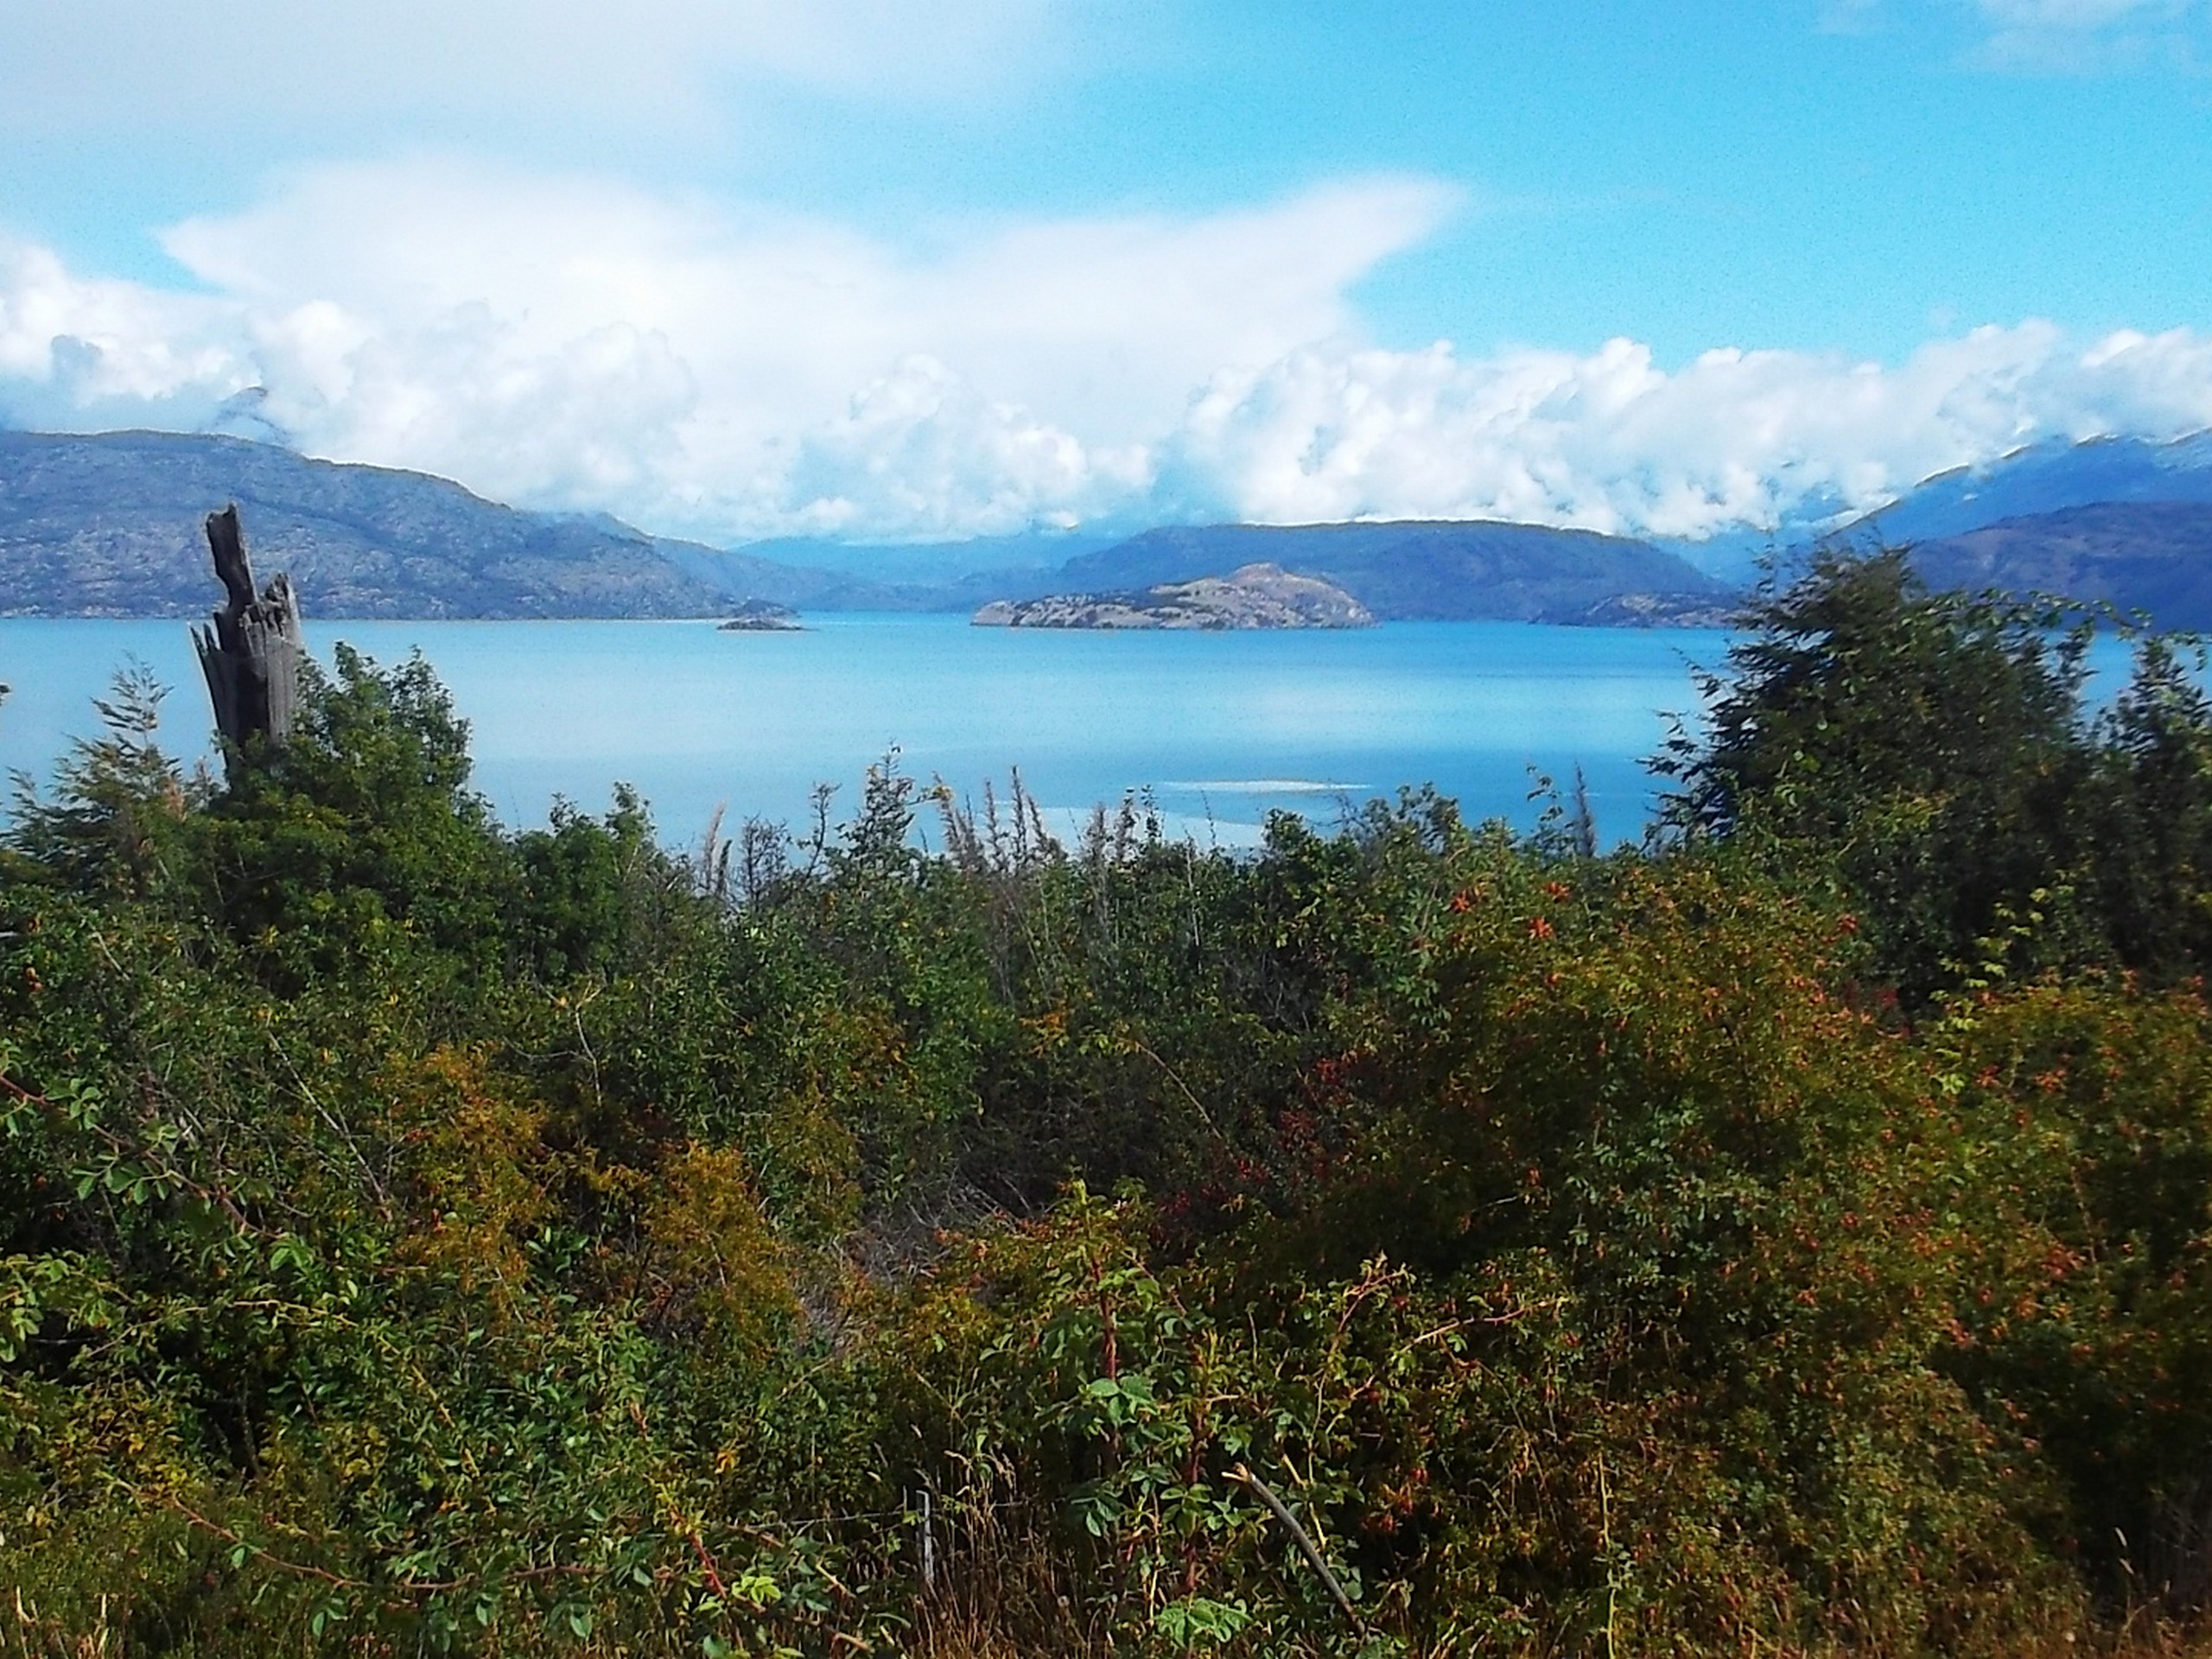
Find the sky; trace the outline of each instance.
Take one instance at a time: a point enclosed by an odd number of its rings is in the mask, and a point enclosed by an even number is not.
[[[142,426],[271,438],[318,456],[425,469],[519,505],[613,513],[651,531],[727,544],[785,534],[885,542],[1192,521],[1491,517],[1689,538],[1880,503],[1927,475],[2049,436],[2177,435],[2212,423],[2212,0],[7,0],[0,8],[0,425],[59,431]]]

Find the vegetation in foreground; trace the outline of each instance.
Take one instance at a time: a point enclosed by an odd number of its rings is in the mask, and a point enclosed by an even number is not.
[[[511,833],[468,791],[465,731],[424,664],[385,671],[344,653],[284,751],[233,756],[227,785],[185,777],[148,743],[149,689],[127,683],[49,795],[20,802],[0,875],[0,1649],[22,1654],[1711,1653],[2018,1654],[2137,1636],[2212,1596],[2212,715],[2171,644],[2143,640],[2129,688],[2090,713],[2082,639],[2036,615],[1916,589],[1897,559],[1829,560],[1764,603],[1647,847],[1601,856],[1571,813],[1520,839],[1418,794],[1324,836],[1283,818],[1253,858],[1167,842],[1134,805],[1063,849],[1020,797],[973,816],[880,773],[846,830],[665,852],[635,800]],[[940,854],[914,849],[915,813],[938,813]]]

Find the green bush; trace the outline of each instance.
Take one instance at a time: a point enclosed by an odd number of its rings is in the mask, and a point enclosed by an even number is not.
[[[1773,611],[1704,748],[1681,755],[1673,834],[1604,859],[1567,823],[1523,839],[1417,792],[1325,834],[1283,817],[1249,857],[1171,843],[1134,801],[1063,847],[1019,790],[975,817],[880,768],[852,825],[674,856],[632,795],[513,834],[468,791],[465,729],[427,669],[341,657],[283,751],[240,756],[226,786],[185,777],[148,741],[150,686],[126,685],[47,795],[21,801],[0,877],[0,1599],[23,1651],[694,1654],[1028,1651],[2021,1653],[2091,1623],[2204,1605],[2212,1536],[2212,1079],[2201,988],[2207,710],[2173,649],[2152,641],[2108,712],[2085,713],[2074,650],[2021,614],[1920,592],[1885,564],[1829,566]],[[919,852],[915,814],[936,799],[945,852]]]

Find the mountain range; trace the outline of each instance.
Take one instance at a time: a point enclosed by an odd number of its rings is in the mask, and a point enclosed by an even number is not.
[[[2101,502],[1998,522],[1916,546],[1912,556],[1921,574],[1932,586],[2054,594],[2145,613],[2163,628],[2212,631],[2212,502]]]
[[[799,538],[726,549],[652,536],[610,518],[524,512],[486,500],[449,481],[412,472],[310,460],[277,447],[232,437],[132,432],[82,435],[0,432],[0,614],[158,615],[199,613],[216,595],[199,526],[207,511],[235,499],[265,572],[287,568],[310,616],[492,618],[721,616],[746,599],[810,610],[972,610],[991,601],[1126,592],[1224,575],[1257,562],[1336,584],[1382,620],[1485,618],[1616,624],[1713,620],[1732,601],[1734,543],[1699,546],[1482,521],[1165,527],[1103,544],[1097,533],[1042,531],[984,541],[861,547]],[[1932,582],[2063,594],[2145,612],[2165,627],[2212,628],[2212,432],[2165,444],[2131,439],[2036,444],[1982,467],[1935,476],[1889,507],[1843,526],[1787,524],[1770,542],[1908,543]]]
[[[2143,613],[2164,629],[2212,630],[2212,431],[2164,443],[2127,437],[2038,443],[1984,466],[1937,474],[1891,505],[1866,515],[1839,533],[1847,544],[1909,544],[1917,569],[1931,585],[2056,595]]]
[[[1957,537],[1995,524],[2030,519],[2099,505],[2212,504],[2212,430],[2164,442],[2136,438],[2094,438],[2077,443],[2055,439],[2024,447],[1986,464],[1936,474],[1893,504],[1861,517],[1841,532],[1851,539],[1874,538],[1894,543],[1919,545]]]
[[[84,435],[0,431],[0,614],[147,616],[198,614],[218,597],[200,524],[206,512],[235,500],[264,574],[286,569],[308,615],[331,617],[512,618],[709,616],[727,609],[728,590],[798,607],[878,596],[850,578],[652,537],[613,519],[524,512],[486,500],[450,481],[413,472],[311,460],[276,446],[231,437],[136,431]]]
[[[1728,588],[1676,556],[1642,542],[1577,531],[1484,521],[1402,521],[1281,527],[1238,524],[1156,529],[1066,563],[1056,578],[1077,592],[1139,588],[1190,581],[1262,562],[1336,584],[1382,620],[1581,620],[1603,602],[1627,594],[1661,594],[1709,602],[1726,596]]]

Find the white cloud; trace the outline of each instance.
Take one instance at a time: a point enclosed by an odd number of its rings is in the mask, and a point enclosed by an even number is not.
[[[191,422],[209,417],[221,401],[251,383],[250,369],[237,349],[231,308],[201,297],[166,293],[127,282],[78,276],[48,250],[0,239],[0,408],[16,425],[94,423],[162,410]]]
[[[10,67],[0,124],[60,131],[249,130],[303,118],[315,124],[402,116],[439,122],[544,118],[633,134],[641,128],[699,123],[732,82],[769,81],[892,98],[936,99],[1022,79],[1060,55],[1075,8],[1043,0],[630,0],[620,8],[588,0],[11,0],[0,10],[0,60]]]
[[[846,416],[808,435],[786,482],[786,499],[802,504],[799,530],[830,535],[896,525],[903,534],[926,538],[1014,533],[1043,523],[1067,527],[1124,507],[1150,483],[1148,461],[1142,444],[1090,447],[1018,406],[988,401],[936,359],[917,354],[857,394]]]
[[[1822,33],[1841,35],[1858,35],[1873,32],[1881,22],[1882,0],[1821,0],[1816,17],[1816,28]]]
[[[2207,10],[2203,0],[1974,0],[1987,34],[1972,56],[1979,66],[2005,70],[2080,74],[2116,68],[2178,65],[2190,60],[2202,48]]]
[[[2187,0],[1979,0],[1980,10],[1993,23],[2000,28],[2028,28],[2062,30],[2097,29],[2123,21],[2138,21],[2147,16],[2171,16],[2187,9]]]
[[[821,219],[659,196],[604,181],[535,176],[437,160],[308,171],[255,210],[178,226],[163,244],[195,276],[262,314],[310,297],[360,318],[448,318],[478,308],[521,351],[545,351],[613,321],[675,340],[696,373],[778,426],[840,408],[851,392],[915,352],[952,362],[1000,396],[1031,402],[1073,393],[1105,427],[1169,416],[1198,379],[1223,361],[1260,365],[1298,343],[1349,326],[1344,289],[1386,256],[1421,238],[1451,207],[1452,194],[1427,181],[1382,180],[1325,188],[1268,207],[1196,218],[1125,217],[970,225],[942,251],[913,253]]]
[[[1587,355],[1529,351],[1465,360],[1446,343],[1417,353],[1305,349],[1261,372],[1220,375],[1195,404],[1166,474],[1185,501],[1217,500],[1238,518],[1306,523],[1365,517],[1497,518],[1621,531],[1700,537],[1735,526],[1768,527],[1807,502],[1876,505],[1936,470],[1990,458],[2038,436],[2123,432],[2166,436],[2212,425],[2212,340],[2183,329],[2162,335],[2115,334],[2083,348],[2047,324],[2030,323],[1928,344],[1899,367],[1798,353],[1713,350],[1673,374],[1657,368],[1647,346],[1619,339]]]
[[[1811,504],[1871,505],[1929,474],[2049,435],[2173,434],[2212,425],[2212,339],[2185,330],[2077,340],[2040,321],[1934,340],[1898,365],[1729,346],[1670,368],[1629,339],[1586,352],[1382,351],[1362,341],[1349,291],[1379,261],[1423,237],[1452,207],[1451,193],[1417,179],[1342,182],[1266,207],[1194,217],[1131,216],[944,227],[930,249],[902,248],[823,219],[658,197],[626,186],[421,161],[302,172],[250,212],[177,226],[166,244],[201,284],[191,294],[80,276],[43,249],[0,244],[0,416],[17,425],[81,429],[132,424],[276,433],[317,454],[423,468],[524,505],[613,511],[655,530],[726,541],[781,533],[946,537],[1052,523],[1154,518],[1494,517],[1676,536],[1766,524]]]
[[[1818,0],[1815,26],[1821,34],[1865,35],[1915,22],[1942,30],[1955,21],[1966,29],[1960,59],[1967,67],[2006,73],[2082,76],[2117,71],[2197,67],[2212,50],[2212,0],[1917,0],[1895,6],[1888,0]]]
[[[175,226],[164,245],[214,296],[183,301],[139,286],[85,283],[37,251],[22,251],[0,296],[14,345],[0,397],[17,421],[74,426],[114,423],[118,404],[91,395],[60,336],[94,340],[108,362],[143,365],[132,377],[101,371],[141,404],[131,417],[192,426],[252,387],[244,415],[315,453],[447,473],[492,494],[532,504],[616,508],[661,527],[722,537],[822,524],[861,532],[1001,525],[1018,517],[1089,516],[1143,474],[1143,442],[1173,427],[1193,387],[1225,365],[1255,371],[1300,345],[1351,327],[1346,288],[1450,212],[1453,194],[1428,181],[1386,179],[1336,184],[1268,207],[1197,217],[1129,216],[950,226],[934,251],[903,249],[817,219],[654,196],[625,185],[421,161],[302,171],[254,209]]]

